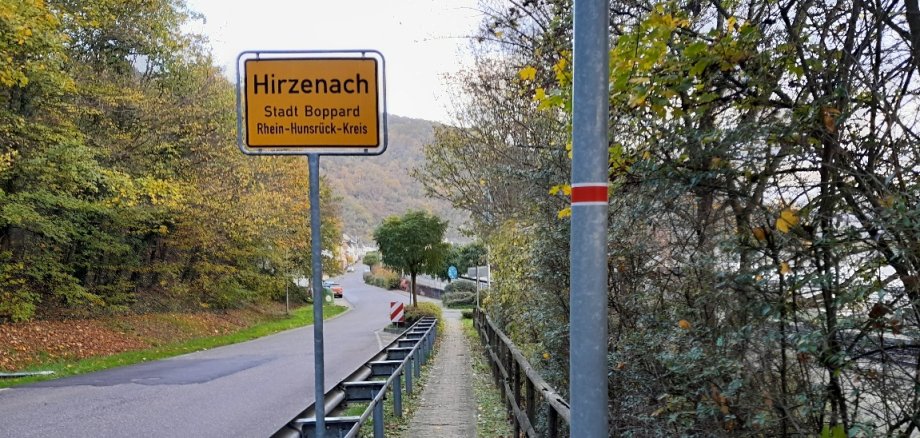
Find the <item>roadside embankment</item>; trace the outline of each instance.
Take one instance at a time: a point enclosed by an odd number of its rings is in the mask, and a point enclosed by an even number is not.
[[[116,316],[84,320],[38,321],[10,324],[0,324],[0,372],[43,369],[54,371],[56,377],[83,373],[150,360],[153,360],[244,341],[313,323],[312,305],[292,310],[291,315],[285,315],[284,306],[268,305],[223,312],[178,313],[162,313]],[[342,306],[326,306],[323,311],[326,318],[342,313],[347,308]],[[34,378],[21,379],[0,379],[0,387],[38,380]]]

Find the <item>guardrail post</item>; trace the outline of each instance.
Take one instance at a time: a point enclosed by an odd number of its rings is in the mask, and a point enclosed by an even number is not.
[[[406,369],[405,373],[406,379],[406,389],[407,395],[411,395],[413,390],[412,385],[413,387],[413,370],[412,363],[411,359],[405,361],[405,365]]]
[[[394,396],[394,413],[396,417],[402,417],[402,372],[396,374],[393,384],[392,388]]]
[[[418,349],[416,349],[413,356],[411,360],[414,360],[415,362],[414,370],[416,378],[420,378],[421,374],[421,368],[422,364],[420,360],[420,354]]]
[[[384,416],[383,401],[381,400],[374,405],[373,417],[374,427],[374,438],[384,438]]]
[[[426,363],[427,361],[429,348],[428,347],[429,338],[431,331],[429,330],[426,334],[424,338],[420,340],[419,345],[418,351],[421,363]]]
[[[557,422],[558,424],[557,414],[555,410],[552,406],[548,404],[547,406],[548,410],[548,422],[547,437],[552,438],[558,437]]]

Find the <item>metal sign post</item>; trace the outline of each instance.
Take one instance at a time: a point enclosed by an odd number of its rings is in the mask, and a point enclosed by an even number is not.
[[[320,155],[379,155],[385,151],[387,142],[384,59],[380,52],[369,50],[349,50],[345,51],[246,51],[239,55],[237,65],[237,137],[240,150],[246,155],[308,155],[311,238],[313,313],[314,317],[315,437],[323,438],[325,431],[323,304],[319,161]]]
[[[571,436],[582,438],[599,438],[608,436],[607,418],[608,402],[607,357],[607,277],[608,151],[607,130],[609,113],[608,100],[609,65],[608,24],[608,0],[576,0],[574,4],[573,150],[572,161],[570,280],[570,368]]]
[[[324,367],[323,306],[325,301],[323,292],[322,277],[321,234],[319,183],[319,154],[309,154],[308,158],[309,176],[309,196],[311,219],[311,249],[312,271],[312,285],[314,328],[314,375],[315,396],[314,409],[316,417],[316,436],[322,438],[325,432]]]

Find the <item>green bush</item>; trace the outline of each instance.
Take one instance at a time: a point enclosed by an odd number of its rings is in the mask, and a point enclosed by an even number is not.
[[[369,252],[363,257],[362,262],[369,267],[373,267],[381,262],[381,258],[379,252]]]
[[[447,285],[444,290],[445,293],[462,292],[471,292],[475,293],[476,289],[476,285],[474,281],[460,279],[452,282]]]
[[[441,307],[434,303],[428,302],[419,302],[417,306],[410,306],[406,307],[405,315],[406,321],[409,325],[413,324],[420,319],[424,317],[433,317],[438,319],[438,331],[443,333],[443,316]]]
[[[363,278],[366,284],[367,284],[386,289],[396,289],[399,285],[400,277],[398,274],[388,271],[379,271],[381,272],[373,273],[369,272],[364,274]]]
[[[476,295],[475,292],[461,291],[451,292],[442,295],[442,301],[445,306],[450,307],[460,307],[471,306],[475,304]]]
[[[461,313],[463,319],[473,319],[474,317],[474,311],[472,310],[463,310]]]

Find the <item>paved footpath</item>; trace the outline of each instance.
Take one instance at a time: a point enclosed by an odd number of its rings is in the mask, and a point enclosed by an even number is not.
[[[459,310],[443,310],[445,326],[441,346],[430,371],[429,379],[421,394],[419,406],[412,418],[407,436],[412,437],[422,437],[467,438],[476,436],[476,404],[470,383],[472,378],[472,369],[470,363],[470,349],[462,329],[460,321],[461,314]]]

